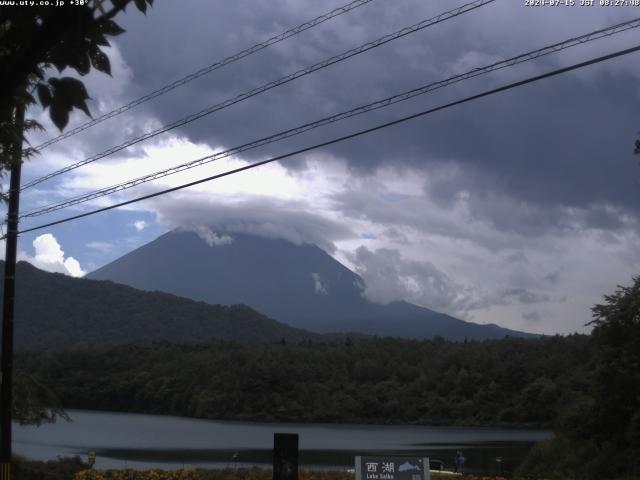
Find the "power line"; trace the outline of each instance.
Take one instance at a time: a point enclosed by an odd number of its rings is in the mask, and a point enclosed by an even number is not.
[[[261,43],[254,45],[235,54],[200,69],[173,82],[98,117],[38,145],[35,149],[40,150],[92,127],[108,119],[112,118],[133,108],[181,86],[200,77],[262,50],[270,46],[285,40],[307,30],[373,1],[374,0],[355,0],[350,3],[332,10],[311,20],[270,38]]]
[[[572,71],[635,52],[640,51],[640,45],[619,51],[565,67],[496,88],[430,109],[363,130],[278,156],[197,180],[181,185],[98,209],[22,230],[17,233],[22,234],[60,224],[99,213],[170,193],[203,183],[238,173],[316,149],[324,147],[377,131],[449,108],[512,89],[521,86]]]
[[[169,124],[118,145],[86,159],[75,163],[27,183],[21,188],[24,190],[59,175],[118,152],[133,145],[192,122],[215,112],[229,107],[235,104],[302,77],[378,47],[397,39],[453,18],[495,1],[496,0],[476,0],[466,4],[392,33],[335,56],[329,58],[276,80],[267,83],[195,113]]]
[[[64,201],[47,205],[23,214],[21,218],[38,216],[82,203],[186,170],[193,168],[297,135],[313,129],[404,101],[471,78],[529,61],[579,45],[629,30],[640,26],[640,17],[636,19],[621,23],[560,42],[482,67],[476,68],[461,74],[417,88],[309,123],[220,152],[199,158],[183,164],[133,179],[95,191],[80,195]]]

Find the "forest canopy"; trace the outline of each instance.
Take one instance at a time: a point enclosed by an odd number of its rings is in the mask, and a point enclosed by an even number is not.
[[[298,344],[284,342],[268,345],[247,345],[218,341],[200,345],[159,343],[149,346],[125,346],[107,349],[89,349],[21,356],[18,363],[27,370],[50,380],[50,385],[65,407],[178,415],[216,419],[268,420],[287,421],[537,426],[551,426],[561,406],[574,400],[583,387],[590,364],[591,342],[587,336],[573,336],[458,343],[441,340],[417,341],[383,338],[332,343],[303,342]]]

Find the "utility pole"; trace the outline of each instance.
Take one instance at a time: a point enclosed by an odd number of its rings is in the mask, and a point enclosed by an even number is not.
[[[1,359],[0,370],[0,480],[10,480],[11,476],[12,436],[12,418],[13,346],[13,336],[16,262],[21,168],[22,160],[22,143],[25,109],[24,104],[19,104],[16,108],[14,123],[18,133],[10,152],[11,169],[10,174],[9,205],[8,204],[3,303]]]

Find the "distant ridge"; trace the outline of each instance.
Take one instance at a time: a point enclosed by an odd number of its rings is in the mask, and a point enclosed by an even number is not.
[[[410,338],[432,338],[439,335],[448,340],[497,339],[507,336],[532,337],[536,335],[503,328],[496,325],[482,325],[462,320],[402,301],[381,305],[369,301],[363,295],[365,285],[363,279],[316,246],[308,244],[297,245],[286,240],[260,237],[252,235],[229,233],[226,241],[208,242],[192,231],[174,230],[135,250],[89,274],[87,278],[113,281],[149,291],[161,291],[214,304],[246,304],[271,317],[295,327],[320,333],[353,331],[371,335],[380,335]]]
[[[84,347],[111,346],[125,344],[148,344],[155,341],[190,342],[203,342],[214,338],[247,343],[271,343],[280,341],[295,342],[320,339],[319,335],[293,328],[268,318],[244,305],[226,306],[212,305],[159,292],[146,292],[107,281],[96,281],[41,271],[25,261],[17,264],[15,339],[16,349],[45,351]],[[0,277],[0,288],[4,282]],[[5,264],[0,260],[0,268]]]

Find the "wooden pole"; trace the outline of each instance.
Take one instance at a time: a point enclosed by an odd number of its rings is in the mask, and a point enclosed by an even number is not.
[[[273,480],[298,480],[298,434],[276,433],[274,435],[273,464]]]
[[[0,373],[0,480],[10,480],[11,474],[10,470],[12,451],[12,419],[13,345],[13,338],[15,291],[15,279],[19,206],[20,184],[22,157],[22,141],[25,110],[23,105],[19,105],[16,109],[14,125],[19,129],[18,137],[11,152],[11,165],[9,199],[7,219],[7,226],[3,302],[2,335]]]

